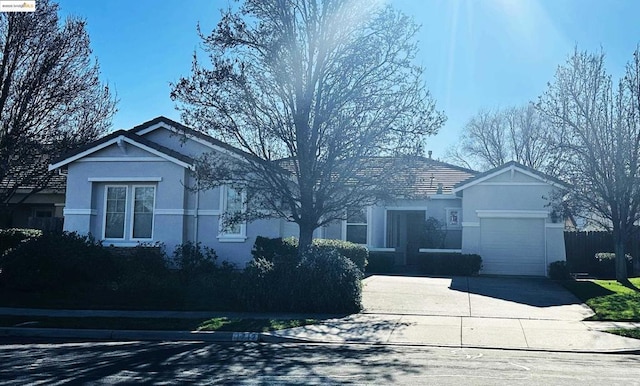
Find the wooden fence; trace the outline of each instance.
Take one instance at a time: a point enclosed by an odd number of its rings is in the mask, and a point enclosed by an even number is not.
[[[39,229],[43,231],[48,232],[61,233],[63,229],[63,225],[64,219],[55,217],[42,218],[36,217],[28,217],[28,228],[35,229]]]
[[[572,272],[588,272],[592,269],[595,258],[595,254],[601,252],[614,252],[612,232],[601,231],[585,232],[575,232],[564,232],[566,256],[567,262]],[[640,258],[640,232],[636,232],[631,241],[626,244],[625,253],[631,255],[636,259]]]

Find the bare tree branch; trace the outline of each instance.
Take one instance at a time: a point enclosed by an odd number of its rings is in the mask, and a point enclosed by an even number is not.
[[[445,120],[422,81],[424,70],[413,63],[417,50],[415,35],[418,28],[410,18],[388,7],[378,8],[365,1],[317,0],[282,0],[272,1],[246,0],[238,12],[224,11],[219,24],[210,35],[201,37],[212,62],[211,69],[204,68],[195,57],[192,74],[173,85],[172,98],[178,101],[186,123],[240,148],[260,161],[232,167],[223,173],[203,173],[211,183],[220,183],[220,178],[232,174],[251,194],[254,206],[271,215],[295,222],[300,226],[300,248],[310,244],[313,230],[323,224],[345,216],[345,210],[371,204],[388,193],[390,179],[399,168],[407,167],[393,158],[420,153],[424,137],[435,133]],[[202,166],[210,172],[215,168]]]

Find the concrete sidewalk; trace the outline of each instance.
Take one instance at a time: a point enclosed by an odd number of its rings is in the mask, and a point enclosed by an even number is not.
[[[622,337],[602,331],[609,329],[640,327],[640,323],[582,322],[594,312],[559,284],[541,278],[485,277],[418,277],[373,275],[363,281],[363,313],[325,321],[320,324],[274,332],[275,336],[322,342],[347,343],[403,344],[561,351],[596,352],[640,351],[640,340]]]
[[[469,317],[429,315],[396,315],[367,313],[353,315],[346,318],[328,320],[319,324],[272,332],[275,337],[330,343],[402,344],[436,346],[534,350],[577,352],[640,352],[640,340],[622,337],[601,331],[612,328],[640,327],[640,323],[615,325],[609,322],[592,322],[522,319]]]
[[[208,318],[217,317],[269,319],[310,318],[322,320],[319,324],[265,333],[227,332],[145,331],[73,330],[29,328],[0,328],[0,336],[20,336],[103,339],[146,340],[189,340],[225,342],[240,341],[382,344],[441,346],[462,348],[467,347],[578,352],[640,352],[640,340],[622,337],[602,331],[618,328],[640,328],[640,323],[582,321],[594,313],[562,287],[548,280],[503,278],[439,278],[372,276],[364,280],[363,303],[365,310],[361,313],[347,316],[308,314],[282,314],[158,311],[55,310],[0,308],[0,315],[77,317],[192,318]]]

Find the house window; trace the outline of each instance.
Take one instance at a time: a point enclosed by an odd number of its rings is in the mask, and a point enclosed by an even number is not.
[[[35,209],[34,212],[34,216],[32,217],[41,218],[49,218],[53,217],[53,210],[51,209]]]
[[[155,187],[150,186],[139,186],[134,188],[133,216],[132,237],[134,239],[148,239],[152,238],[154,204]]]
[[[125,234],[130,234],[130,238],[141,240],[151,239],[153,234],[153,222],[155,198],[155,186],[106,186],[105,209],[104,234],[104,239],[125,239]],[[132,194],[130,198],[129,194],[130,190]]]
[[[222,188],[222,201],[221,205],[222,211],[226,216],[232,216],[243,213],[245,211],[245,207],[244,203],[245,197],[243,192],[228,186]],[[240,222],[230,225],[224,226],[221,220],[220,227],[220,232],[219,239],[226,241],[244,241],[246,238],[246,226],[245,222]]]
[[[367,244],[367,232],[368,228],[367,213],[366,207],[361,209],[353,210],[347,210],[346,229],[346,233],[345,237],[346,241],[348,241],[359,244]]]
[[[447,226],[452,227],[457,227],[461,226],[461,213],[460,209],[456,208],[447,208],[446,212],[447,220]]]
[[[108,239],[124,239],[124,232],[126,212],[127,188],[126,186],[107,186],[106,191],[105,221],[104,230],[104,237]]]

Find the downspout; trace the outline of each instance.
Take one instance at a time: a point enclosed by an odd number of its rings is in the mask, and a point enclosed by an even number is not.
[[[547,231],[547,227],[546,218],[544,221],[544,250],[545,265],[544,269],[545,277],[549,276],[548,275],[548,258]]]
[[[198,227],[199,219],[198,221],[199,201],[199,193],[200,191],[198,182],[196,182],[195,204],[194,219],[194,243],[197,244],[198,242]]]

